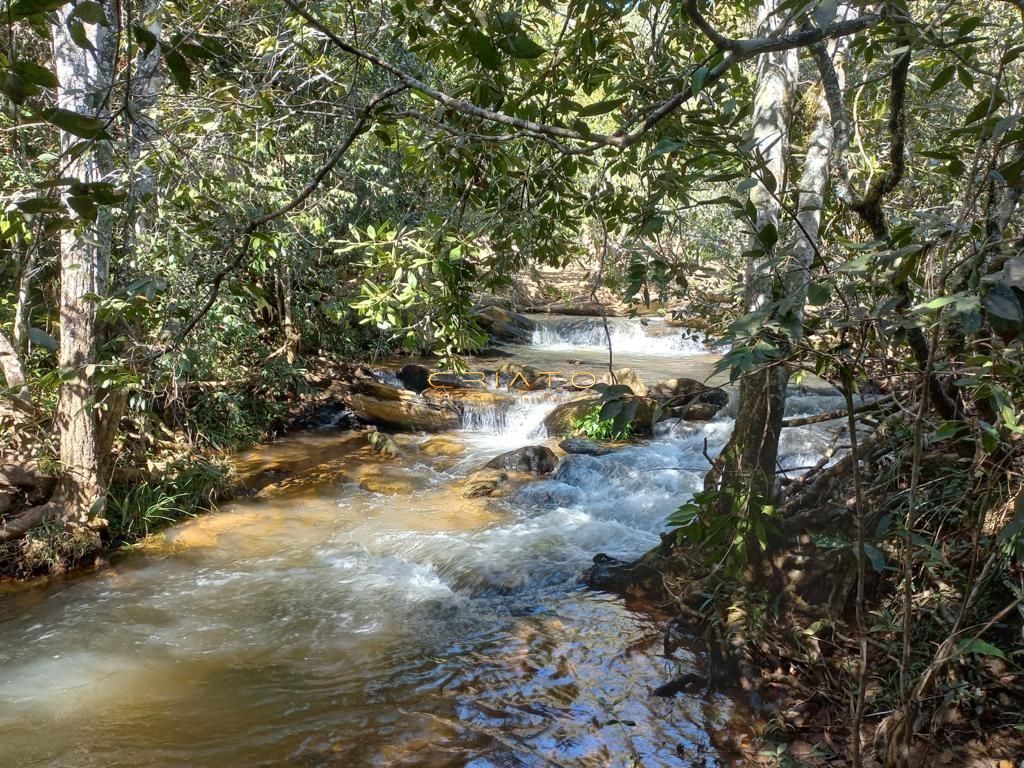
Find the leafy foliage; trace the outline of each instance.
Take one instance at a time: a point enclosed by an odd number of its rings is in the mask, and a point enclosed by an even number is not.
[[[582,416],[572,421],[572,427],[575,432],[580,433],[593,440],[629,440],[632,434],[632,428],[629,424],[621,428],[616,428],[616,422],[614,418],[602,419],[602,406],[598,405]]]

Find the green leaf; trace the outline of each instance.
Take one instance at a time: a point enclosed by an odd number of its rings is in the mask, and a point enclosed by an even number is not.
[[[931,435],[931,440],[936,442],[950,439],[956,436],[964,427],[963,422],[953,421],[946,421]]]
[[[105,121],[99,118],[59,108],[52,108],[41,114],[44,119],[67,133],[86,139],[109,140],[110,136],[105,131]]]
[[[15,21],[39,14],[58,9],[67,4],[68,0],[16,0],[10,4],[9,12],[11,21]]]
[[[824,306],[829,302],[832,292],[832,285],[828,282],[819,282],[817,283],[811,283],[808,289],[807,300],[810,305],[817,306]]]
[[[521,34],[516,34],[506,37],[498,43],[500,47],[516,58],[521,59],[537,59],[545,53],[545,49],[528,37]]]
[[[949,65],[941,71],[935,78],[930,89],[930,93],[934,93],[950,83],[955,75],[956,73],[956,65]]]
[[[999,436],[997,431],[991,425],[984,421],[978,422],[982,433],[982,446],[987,453],[993,453],[997,448],[999,444]]]
[[[82,49],[91,51],[95,50],[93,43],[88,37],[88,33],[83,22],[72,17],[68,19],[66,26],[74,43]]]
[[[132,31],[135,38],[136,42],[140,47],[144,56],[148,56],[157,45],[159,41],[157,36],[147,29],[137,24],[132,26]]]
[[[691,79],[691,96],[696,97],[703,88],[708,75],[708,70],[706,67],[702,66],[696,69],[692,74]]]
[[[961,642],[958,646],[958,652],[963,655],[968,653],[987,656],[993,656],[1006,659],[1004,652],[999,648],[979,638],[975,638]]]
[[[881,573],[885,570],[886,564],[886,559],[883,553],[875,546],[866,542],[864,545],[864,553],[871,563],[873,568],[877,573]]]
[[[614,99],[609,99],[593,103],[585,106],[580,109],[578,113],[581,117],[588,117],[606,114],[613,111],[626,102],[626,98],[618,98]]]
[[[769,250],[777,244],[779,237],[777,227],[773,222],[770,221],[765,223],[757,233],[757,238],[765,250]]]
[[[996,170],[1002,178],[1006,181],[1007,185],[1012,186],[1017,184],[1024,172],[1024,155],[1002,166]]]
[[[105,26],[109,26],[110,23],[102,5],[94,0],[81,0],[76,5],[71,15],[82,20],[83,22]]]
[[[652,152],[650,157],[656,157],[668,154],[677,151],[685,146],[685,142],[676,141],[665,138],[659,141]]]
[[[98,205],[95,199],[90,195],[73,195],[68,197],[67,201],[69,206],[77,213],[80,218],[91,222],[95,221],[98,213]]]
[[[58,347],[58,341],[41,329],[33,327],[29,329],[28,336],[29,341],[36,345],[52,351],[56,351]]]
[[[44,212],[55,212],[59,211],[61,206],[57,199],[50,197],[38,197],[20,201],[15,204],[20,211],[29,214],[36,214]]]
[[[644,236],[650,236],[661,232],[665,223],[664,217],[660,216],[653,216],[645,222],[639,233]]]
[[[992,320],[1007,328],[1021,330],[1024,322],[1024,314],[1019,300],[1013,289],[1001,283],[997,283],[990,289],[982,299],[982,305]]]
[[[468,27],[466,31],[467,40],[474,55],[485,68],[493,70],[498,70],[501,66],[501,57],[497,48],[487,36],[477,29],[473,27]]]
[[[755,178],[747,178],[737,185],[736,189],[738,194],[743,194],[755,188],[758,184],[758,180]]]
[[[36,85],[46,88],[56,88],[59,84],[57,76],[49,69],[30,61],[19,61],[11,68],[26,80]]]
[[[172,50],[166,52],[164,57],[167,65],[170,76],[175,83],[182,91],[187,93],[191,88],[191,70],[186,58],[176,51]]]

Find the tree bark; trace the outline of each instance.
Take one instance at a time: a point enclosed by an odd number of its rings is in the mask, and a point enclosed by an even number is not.
[[[2,331],[0,331],[0,372],[3,373],[7,388],[18,391],[17,396],[22,399],[27,399],[26,381],[21,360],[15,347]]]
[[[87,216],[78,217],[76,228],[65,230],[61,238],[60,345],[59,362],[63,378],[56,417],[63,474],[56,496],[64,522],[73,526],[88,526],[91,521],[102,521],[105,485],[100,474],[97,446],[97,411],[95,377],[97,338],[96,306],[94,296],[103,296],[107,289],[112,220],[109,210],[101,205],[93,221]],[[52,31],[55,68],[59,82],[58,101],[60,108],[102,118],[109,116],[107,105],[112,85],[115,42],[112,26],[118,21],[112,0],[103,1],[109,25],[85,25],[93,50],[83,49],[72,38],[67,23],[74,6],[70,4],[57,11]],[[90,140],[83,149],[81,137],[61,131],[61,149],[67,158],[76,155],[63,174],[84,185],[108,180],[112,169],[112,150],[108,141]]]
[[[13,345],[18,354],[23,355],[28,352],[29,308],[31,284],[35,269],[36,251],[35,246],[27,248],[19,276],[13,327]]]
[[[791,105],[797,75],[797,55],[795,51],[761,53],[757,60],[757,84],[752,121],[752,140],[763,161],[762,179],[751,191],[750,197],[756,209],[756,230],[750,238],[748,250],[760,253],[747,261],[745,302],[748,313],[766,311],[776,297],[776,243],[762,240],[763,232],[780,230],[781,201],[786,178],[785,172],[790,140],[789,132]],[[706,486],[719,488],[722,493],[719,508],[724,513],[745,516],[751,504],[770,501],[774,496],[774,484],[788,373],[783,366],[770,366],[746,376],[740,383],[739,407],[734,431],[720,458],[720,471],[707,474]],[[776,0],[763,0],[758,37],[772,36],[780,22]]]
[[[291,365],[295,363],[297,358],[300,340],[300,333],[295,323],[293,286],[291,266],[283,256],[278,259],[278,284],[280,293],[281,315],[282,326],[284,337],[284,351],[287,362]]]

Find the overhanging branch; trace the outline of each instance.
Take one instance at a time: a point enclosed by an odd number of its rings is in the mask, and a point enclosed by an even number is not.
[[[348,42],[298,0],[284,0],[285,4],[340,50],[391,74],[407,87],[424,95],[445,107],[487,122],[503,125],[524,131],[533,136],[581,144],[585,147],[574,152],[591,152],[602,147],[625,148],[632,145],[662,120],[696,95],[691,85],[669,97],[632,131],[621,128],[613,134],[585,133],[568,128],[519,118],[500,111],[488,109],[450,95],[430,85],[383,58]],[[823,28],[802,30],[784,35],[735,41],[719,34],[704,20],[704,34],[713,33],[712,41],[724,56],[720,62],[709,70],[703,88],[712,85],[739,63],[752,59],[763,53],[807,47],[821,41],[850,35],[878,25],[884,14],[865,14],[856,18],[837,22]]]

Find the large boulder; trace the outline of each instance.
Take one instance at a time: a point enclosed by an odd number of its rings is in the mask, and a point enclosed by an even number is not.
[[[480,326],[495,339],[502,341],[514,343],[530,343],[537,325],[534,321],[523,315],[497,306],[485,306],[478,309],[473,313],[473,317]]]
[[[659,382],[649,388],[648,395],[659,402],[668,405],[669,414],[673,417],[696,421],[710,420],[729,403],[729,395],[721,388],[710,388],[698,380],[680,377]]]
[[[535,475],[548,474],[554,471],[557,463],[557,458],[551,449],[542,445],[536,446],[526,446],[500,455],[490,460],[485,466],[485,468],[518,472],[527,472]]]
[[[649,395],[648,387],[642,380],[639,375],[634,369],[627,367],[623,367],[604,374],[598,380],[599,383],[622,385],[629,386],[633,393],[638,396],[644,397]]]
[[[436,432],[457,428],[461,422],[460,416],[453,408],[431,403],[421,396],[410,391],[378,382],[371,379],[356,379],[353,383],[353,391],[348,397],[347,402],[354,413],[362,420],[369,423],[403,430]]]
[[[419,364],[406,364],[399,369],[396,374],[397,378],[401,381],[404,387],[415,392],[422,392],[431,385],[429,380],[433,371],[429,367]]]
[[[569,435],[573,433],[573,423],[584,416],[593,408],[601,403],[600,397],[589,396],[569,401],[558,405],[545,417],[544,422],[548,435],[553,436]]]
[[[574,433],[573,424],[603,402],[600,397],[585,397],[558,405],[544,420],[548,434],[553,436],[570,435]],[[637,409],[631,421],[633,435],[644,435],[652,433],[651,426],[656,416],[659,421],[669,417],[669,413],[660,411],[658,402],[648,397],[634,397],[630,400],[637,402]]]

